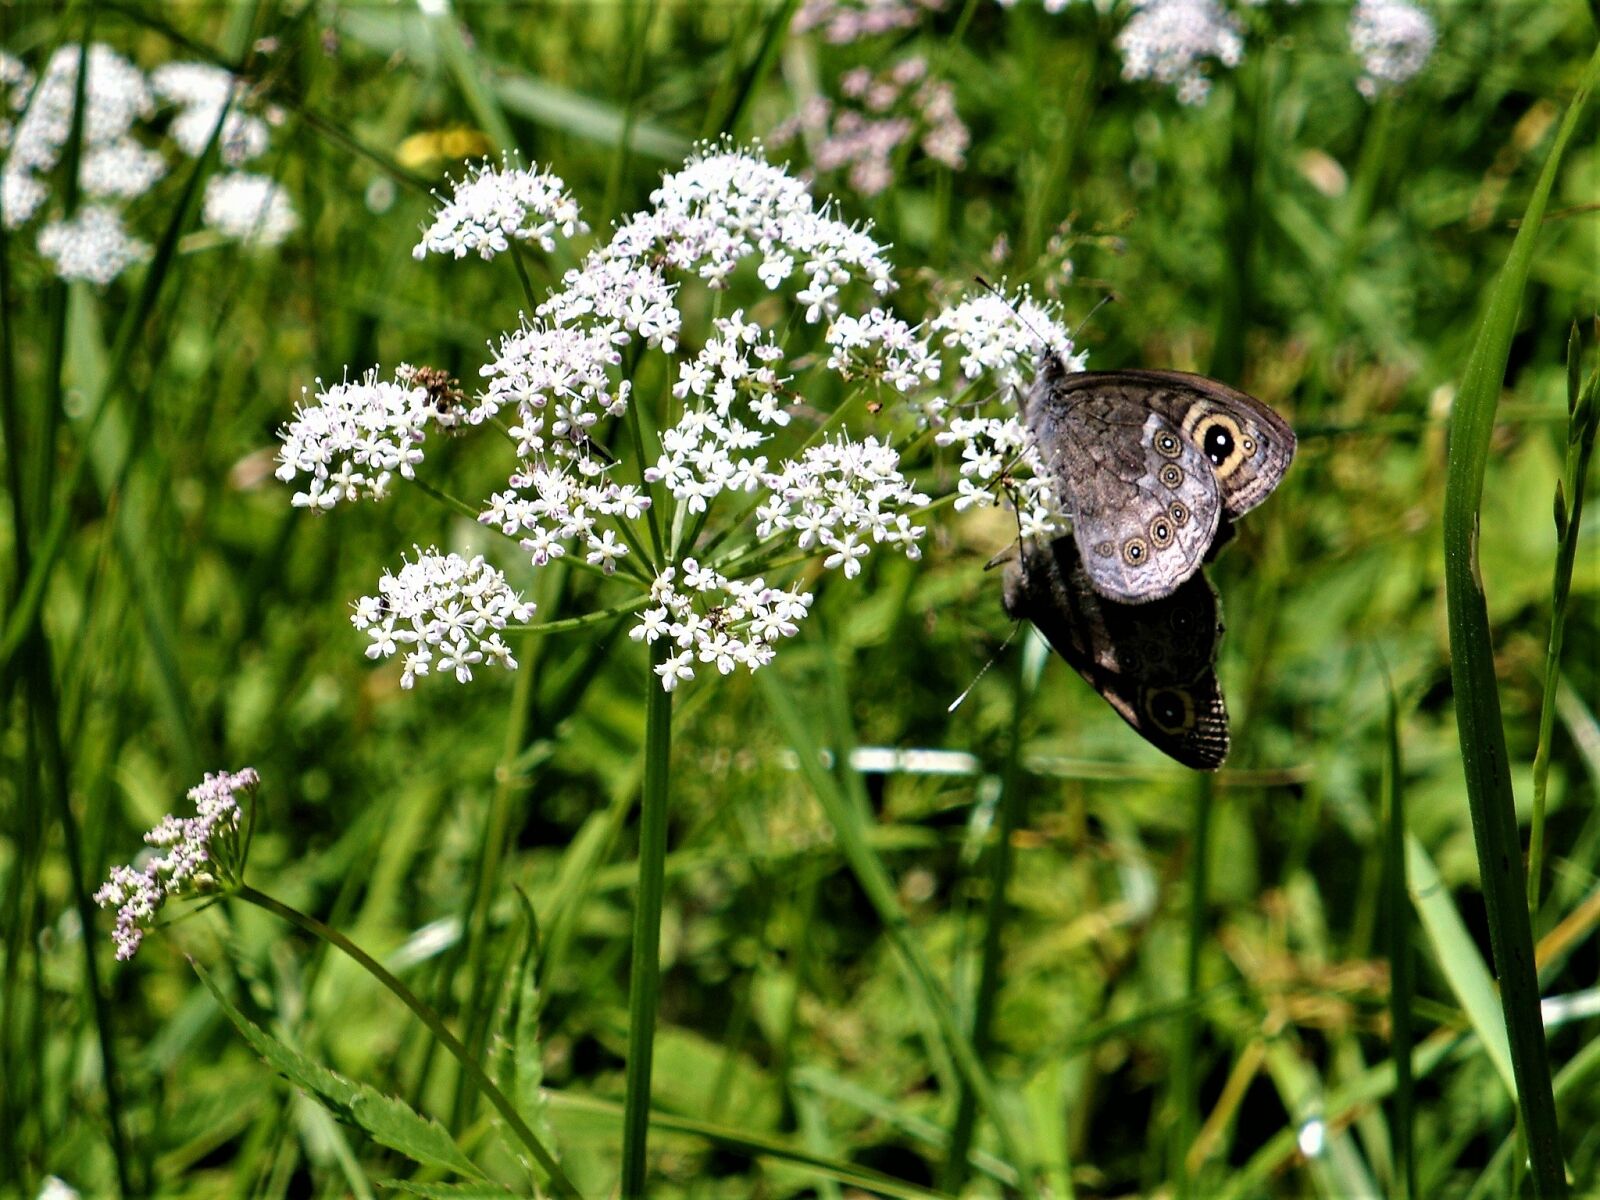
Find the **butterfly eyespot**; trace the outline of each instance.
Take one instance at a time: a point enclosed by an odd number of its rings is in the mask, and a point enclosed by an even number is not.
[[[1252,455],[1256,452],[1257,444],[1253,438],[1245,437],[1241,439],[1240,445],[1247,455]]]
[[[1195,436],[1202,451],[1211,463],[1219,479],[1224,479],[1235,470],[1248,452],[1241,443],[1252,439],[1242,438],[1238,427],[1230,417],[1217,413],[1211,413],[1195,427]]]
[[[1114,551],[1113,545],[1108,541],[1104,541],[1095,545],[1095,550],[1096,554],[1102,557],[1110,557]]]
[[[1163,466],[1158,475],[1160,482],[1171,489],[1177,489],[1183,482],[1185,477],[1182,469],[1175,464],[1170,463]]]
[[[1156,433],[1154,440],[1154,445],[1157,451],[1165,457],[1174,458],[1178,457],[1181,452],[1181,443],[1178,437],[1169,430],[1163,429]]]
[[[1158,688],[1149,690],[1145,695],[1143,705],[1145,713],[1158,728],[1168,734],[1184,733],[1193,727],[1195,715],[1193,701],[1185,691],[1175,688]]]
[[[1170,505],[1168,512],[1174,522],[1180,527],[1186,524],[1190,515],[1189,510],[1180,502],[1175,501]]]
[[[1169,520],[1165,517],[1157,517],[1151,523],[1149,530],[1150,538],[1157,548],[1163,548],[1172,542],[1173,536],[1173,528]]]
[[[1143,538],[1133,537],[1124,542],[1122,549],[1123,558],[1131,566],[1143,566],[1149,559],[1149,548]]]

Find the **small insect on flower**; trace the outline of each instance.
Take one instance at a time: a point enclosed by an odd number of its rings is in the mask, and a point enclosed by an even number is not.
[[[206,775],[202,783],[190,789],[187,796],[195,804],[196,816],[187,819],[169,815],[143,838],[154,851],[132,864],[113,867],[107,882],[93,896],[102,908],[117,908],[114,940],[119,961],[133,957],[168,899],[217,894],[241,883],[249,837],[240,800],[252,797],[260,782],[256,771],[248,767],[234,773],[225,771]]]

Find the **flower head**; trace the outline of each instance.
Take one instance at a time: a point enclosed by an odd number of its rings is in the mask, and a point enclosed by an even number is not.
[[[70,219],[48,223],[40,231],[37,243],[40,254],[51,261],[58,276],[67,280],[84,280],[98,284],[107,284],[129,266],[144,259],[149,253],[149,245],[127,234],[118,210],[102,205],[86,205]]]
[[[423,457],[424,428],[436,411],[427,388],[411,379],[407,368],[396,371],[396,382],[380,381],[375,367],[356,380],[325,387],[319,378],[315,404],[298,404],[292,420],[280,429],[276,477],[287,483],[303,473],[311,477],[307,490],[294,494],[293,506],[327,510],[341,501],[385,497],[394,472],[409,480]]]
[[[298,227],[298,217],[286,189],[269,177],[241,172],[213,176],[207,181],[202,213],[205,224],[225,236],[249,245],[271,247],[280,244]]]
[[[546,252],[554,250],[556,232],[567,239],[589,229],[580,217],[578,205],[560,177],[532,168],[513,167],[508,157],[499,167],[486,160],[471,169],[466,177],[453,183],[450,197],[442,198],[433,221],[412,253],[419,261],[429,253],[448,254],[458,259],[472,252],[486,260],[506,251],[513,240],[530,242]]]
[[[241,109],[235,97],[243,91],[243,82],[221,67],[195,61],[163,64],[151,73],[150,86],[156,95],[180,109],[169,128],[169,134],[182,152],[193,159],[200,156],[209,144],[220,118],[223,123],[219,138],[221,159],[228,167],[238,167],[266,153],[270,135],[266,119]],[[232,101],[233,107],[222,113]]]
[[[118,909],[114,935],[118,960],[131,959],[168,898],[212,893],[241,882],[245,851],[240,797],[253,795],[260,782],[256,771],[247,767],[236,773],[207,774],[202,783],[190,789],[187,796],[195,803],[196,817],[184,818],[168,815],[143,839],[156,853],[145,855],[140,864],[113,867],[107,882],[93,895],[100,907]]]
[[[536,607],[513,592],[502,573],[486,563],[481,555],[468,560],[456,554],[416,547],[416,560],[405,562],[398,574],[384,573],[375,596],[362,597],[356,604],[351,623],[370,637],[366,657],[376,659],[402,654],[404,665],[401,686],[410,689],[418,676],[431,673],[453,675],[459,683],[470,681],[476,666],[514,668],[518,665],[500,634],[509,624],[528,622]]]
[[[1404,83],[1419,73],[1431,56],[1437,37],[1433,22],[1424,10],[1409,0],[1360,0],[1352,11],[1349,28],[1351,48],[1362,60],[1364,73],[1356,85],[1363,95],[1371,99],[1384,90]]]
[[[1174,87],[1180,103],[1195,105],[1203,103],[1209,94],[1210,81],[1202,69],[1203,59],[1213,59],[1227,68],[1237,66],[1242,57],[1243,41],[1240,22],[1216,0],[1134,0],[1135,12],[1115,40],[1123,59],[1123,77],[1130,80],[1149,79]]]

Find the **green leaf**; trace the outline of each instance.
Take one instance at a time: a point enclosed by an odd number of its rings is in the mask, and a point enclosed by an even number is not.
[[[233,1025],[271,1068],[327,1106],[336,1116],[365,1130],[379,1144],[399,1152],[421,1165],[483,1180],[483,1172],[457,1147],[449,1132],[436,1122],[420,1114],[400,1100],[334,1072],[274,1038],[251,1021],[232,1004],[197,962],[191,965]]]
[[[1525,1129],[1535,1195],[1565,1197],[1565,1175],[1543,1027],[1522,857],[1486,602],[1477,554],[1483,486],[1498,402],[1536,242],[1560,163],[1600,72],[1600,48],[1596,48],[1558,131],[1505,264],[1495,283],[1464,371],[1451,426],[1444,513],[1444,563],[1452,679],[1459,738],[1492,950]]]
[[[508,1189],[491,1184],[423,1182],[395,1179],[380,1180],[379,1187],[436,1200],[502,1200],[515,1194]]]
[[[1518,1093],[1506,1030],[1491,974],[1427,852],[1415,837],[1405,837],[1407,886],[1439,967],[1513,1100]]]

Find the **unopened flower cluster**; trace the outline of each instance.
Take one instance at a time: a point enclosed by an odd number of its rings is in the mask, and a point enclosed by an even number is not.
[[[356,604],[351,623],[370,637],[366,657],[374,659],[403,655],[402,688],[411,688],[418,677],[430,674],[453,675],[459,683],[471,681],[476,666],[516,669],[516,662],[501,635],[508,625],[527,623],[536,607],[515,594],[500,571],[489,565],[481,555],[469,559],[417,546],[415,561],[405,562],[398,574],[384,573],[375,596],[362,597]]]
[[[1357,83],[1358,90],[1370,99],[1387,89],[1403,84],[1418,74],[1431,56],[1436,40],[1435,26],[1427,13],[1409,0],[1359,0],[1352,12],[1349,29],[1351,48],[1362,60],[1363,74]]]
[[[626,218],[518,326],[492,343],[481,390],[451,411],[458,424],[494,422],[508,434],[519,458],[506,483],[480,509],[480,521],[516,541],[534,569],[563,558],[648,588],[650,602],[633,634],[641,641],[674,638],[679,648],[659,675],[670,689],[702,667],[755,669],[770,661],[774,642],[795,632],[811,601],[808,594],[741,577],[735,566],[794,544],[851,577],[874,546],[916,555],[922,530],[912,516],[928,500],[909,484],[889,443],[833,433],[791,458],[773,458],[771,441],[791,424],[793,402],[778,318],[762,324],[739,309],[713,319],[699,347],[686,347],[678,290],[688,284],[718,290],[739,286],[784,297],[803,327],[820,326],[830,368],[851,379],[879,380],[903,391],[938,375],[938,360],[913,329],[878,303],[859,317],[843,311],[847,290],[881,299],[892,289],[891,264],[869,230],[840,221],[799,181],[754,152],[717,144],[704,147],[651,194],[649,207]],[[513,666],[497,631],[528,616],[502,576],[483,563],[418,549],[418,557],[357,606],[356,623],[370,635],[369,657],[405,654],[405,685],[420,675],[449,673],[464,681],[478,663]],[[393,476],[408,477],[420,461],[425,426],[439,419],[399,372],[391,385],[372,374],[319,392],[282,431],[279,477],[311,479],[294,502],[315,508],[384,494]],[[418,247],[421,255],[494,257],[518,238],[538,244],[585,229],[566,186],[553,174],[485,164],[454,188]],[[632,388],[622,371],[625,357],[645,350],[673,355],[670,417],[639,483],[626,480],[616,459],[599,445],[612,418],[631,418]],[[748,525],[717,561],[694,557],[699,533],[721,538],[733,531],[708,523],[719,501],[738,505]],[[669,562],[641,563],[652,504],[672,500]],[[486,609],[456,595],[470,579],[493,604]]]
[[[804,136],[813,168],[819,175],[844,170],[850,187],[863,196],[875,196],[888,188],[894,179],[892,159],[898,148],[916,135],[922,153],[955,171],[964,168],[971,135],[956,110],[953,87],[947,82],[927,78],[927,61],[921,55],[910,56],[877,73],[864,66],[847,71],[838,82],[842,100],[838,105],[821,95],[808,99],[797,116],[776,126],[769,139],[776,147]]]
[[[163,906],[171,898],[208,893],[239,882],[243,866],[241,797],[249,797],[260,783],[256,770],[245,768],[235,773],[207,774],[202,783],[189,790],[188,797],[195,804],[196,816],[187,819],[169,815],[143,839],[156,852],[145,856],[138,865],[114,866],[107,881],[93,896],[100,907],[118,909],[113,937],[119,961],[132,958]]]
[[[268,121],[238,107],[239,83],[224,69],[201,63],[168,63],[148,75],[108,45],[96,42],[85,48],[72,44],[57,47],[37,79],[22,61],[0,51],[0,108],[20,115],[14,122],[0,116],[0,196],[6,228],[16,230],[50,208],[50,176],[62,158],[71,135],[80,61],[86,64],[79,179],[84,202],[75,213],[50,215],[38,232],[38,248],[58,276],[104,284],[150,254],[149,244],[127,231],[123,213],[128,203],[149,192],[169,171],[168,157],[136,133],[137,125],[156,119],[164,108],[176,109],[166,131],[179,152],[193,158],[202,153],[221,119],[220,154],[230,171],[209,181],[203,215],[206,224],[228,238],[254,244],[276,244],[297,222],[286,192],[269,178],[236,170],[267,151]]]

